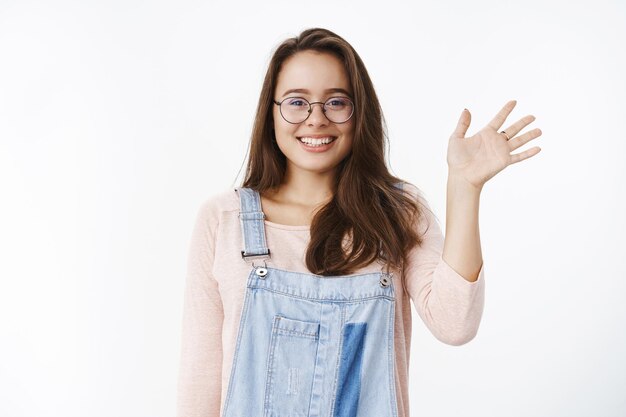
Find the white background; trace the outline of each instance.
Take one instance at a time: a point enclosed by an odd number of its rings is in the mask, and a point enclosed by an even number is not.
[[[445,228],[446,145],[464,106],[472,112],[471,135],[484,126],[510,98],[519,101],[504,127],[530,113],[538,118],[527,129],[540,127],[544,135],[514,152],[541,146],[540,154],[506,168],[483,187],[480,210],[480,227],[486,278],[486,304],[479,334],[469,344],[454,347],[435,340],[415,313],[411,363],[411,415],[443,417],[626,416],[625,189],[626,3],[615,1],[440,1],[367,3],[362,1],[259,2],[159,1],[23,1],[0,0],[0,417],[162,417],[174,415],[186,256],[196,211],[208,195],[239,184],[260,87],[272,51],[283,39],[315,25],[333,30],[353,45],[363,59],[377,89],[389,127],[391,172],[421,187]]]

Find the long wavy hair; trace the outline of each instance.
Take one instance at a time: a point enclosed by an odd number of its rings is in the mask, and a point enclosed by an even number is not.
[[[421,237],[416,230],[415,223],[422,215],[420,202],[394,185],[403,181],[390,173],[385,163],[385,147],[388,143],[386,126],[379,101],[372,82],[360,57],[346,40],[329,30],[321,28],[308,28],[295,37],[286,39],[275,49],[268,66],[259,99],[252,131],[249,153],[242,187],[252,188],[260,193],[281,185],[286,169],[286,158],[275,142],[273,114],[273,99],[280,69],[284,61],[298,52],[309,50],[333,54],[342,61],[354,94],[354,134],[351,152],[337,167],[332,199],[317,211],[310,226],[310,240],[306,253],[306,266],[312,273],[325,276],[348,275],[374,261],[381,260],[387,265],[402,269],[406,262],[406,257],[411,248],[422,243]]]

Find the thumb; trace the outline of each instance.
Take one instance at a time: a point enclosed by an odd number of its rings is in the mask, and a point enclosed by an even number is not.
[[[464,138],[467,131],[471,122],[471,115],[468,109],[464,109],[460,117],[455,130],[453,133],[454,137]]]

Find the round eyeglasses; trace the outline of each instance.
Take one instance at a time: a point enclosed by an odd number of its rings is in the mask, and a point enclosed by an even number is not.
[[[339,124],[347,122],[352,117],[354,109],[353,101],[345,97],[336,97],[330,98],[325,102],[312,102],[300,97],[288,97],[280,102],[273,100],[276,105],[279,105],[281,115],[287,123],[296,124],[301,123],[308,119],[312,111],[313,104],[323,104],[323,113],[329,121]]]

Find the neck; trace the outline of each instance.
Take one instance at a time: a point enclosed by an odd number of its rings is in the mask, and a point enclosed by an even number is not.
[[[335,170],[331,170],[323,173],[309,171],[297,168],[294,169],[288,166],[282,183],[276,193],[281,195],[281,200],[287,200],[296,204],[304,206],[316,206],[327,202],[333,197],[333,186],[335,179]]]

